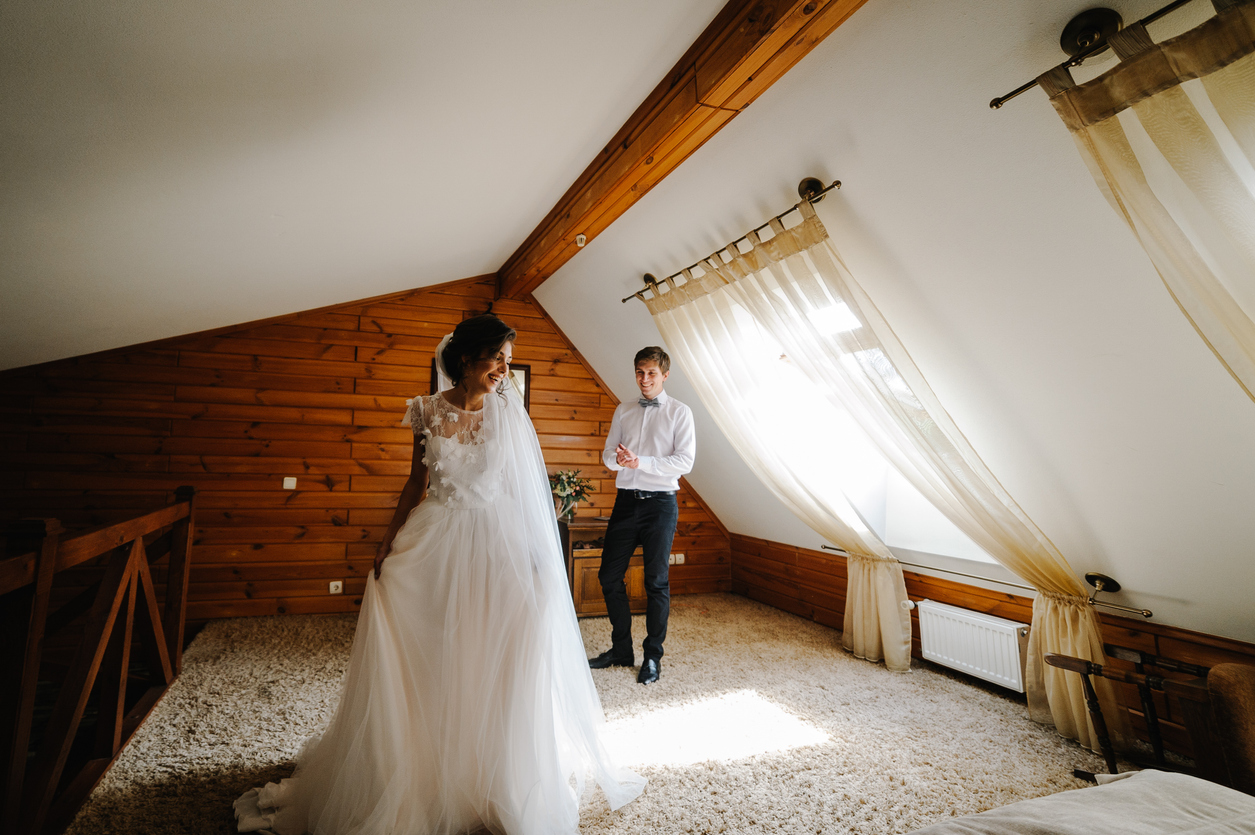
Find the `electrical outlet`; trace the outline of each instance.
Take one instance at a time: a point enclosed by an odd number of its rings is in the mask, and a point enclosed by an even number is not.
[[[672,554],[674,564],[683,565],[685,561],[685,555],[682,553]]]
[[[668,565],[674,565],[676,561],[676,554],[669,554]]]
[[[343,594],[343,581],[337,580],[329,581],[329,594]]]
[[[297,483],[297,479],[294,477],[284,477],[283,482],[283,489],[288,490],[292,490],[296,488]]]

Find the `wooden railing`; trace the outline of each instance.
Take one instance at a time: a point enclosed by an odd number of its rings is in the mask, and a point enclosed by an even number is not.
[[[9,527],[6,543],[7,558],[0,560],[0,753],[0,832],[27,835],[61,830],[70,820],[125,744],[180,671],[194,515],[194,489],[185,486],[176,490],[176,503],[140,517],[69,537],[56,519],[28,520]],[[31,752],[36,691],[46,639],[80,619],[84,630],[59,688],[46,727]],[[104,555],[100,580],[49,611],[57,574]],[[71,763],[71,752],[94,687],[97,696],[98,720],[88,756]],[[127,696],[132,644],[138,642],[151,677],[147,689],[129,704]],[[158,605],[150,565],[168,556],[164,609]]]

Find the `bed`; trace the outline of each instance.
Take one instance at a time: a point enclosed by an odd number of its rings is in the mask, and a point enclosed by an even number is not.
[[[918,830],[911,835],[1126,835],[1168,835],[1175,832],[1196,835],[1255,835],[1255,797],[1223,786],[1183,774],[1148,770],[1108,776],[1102,785],[1022,801],[985,812],[949,819]]]

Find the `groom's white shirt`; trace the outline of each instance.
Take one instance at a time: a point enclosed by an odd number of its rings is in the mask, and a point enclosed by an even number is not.
[[[663,391],[657,396],[658,406],[644,407],[636,399],[620,404],[614,414],[603,452],[603,461],[608,468],[617,472],[616,485],[619,489],[654,491],[678,491],[679,477],[691,471],[695,455],[695,435],[691,409]],[[617,463],[616,448],[621,443],[639,457],[639,468],[623,468]]]

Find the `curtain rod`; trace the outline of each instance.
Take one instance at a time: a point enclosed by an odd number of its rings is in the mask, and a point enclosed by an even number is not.
[[[811,181],[816,185],[822,185],[816,180],[803,180],[799,187],[799,191],[805,202],[814,203],[818,202],[831,191],[841,188],[842,183],[838,180],[819,190],[802,191]],[[800,203],[773,217],[767,222],[755,228],[750,232],[727,245],[723,249],[735,246],[748,239],[749,235],[770,227],[771,223],[782,219],[798,209]],[[652,290],[657,294],[658,280],[654,279],[652,275],[646,274],[645,280],[647,286],[641,290],[622,299],[620,303],[626,303],[634,298],[644,301],[643,295]],[[711,255],[691,265],[664,278],[663,282],[670,283],[685,272],[693,269],[719,253],[712,253]]]
[[[984,576],[967,573],[954,570],[902,561],[898,560],[901,565],[948,573],[992,583],[1024,589],[1036,592],[1035,587],[996,579]],[[830,550],[849,557],[849,552],[837,547],[830,546],[825,543],[820,546],[822,550]]]
[[[1100,37],[1095,43],[1087,47],[1053,69],[1061,69],[1079,66],[1088,58],[1106,49],[1108,45],[1108,39]],[[1135,25],[1146,26],[1191,1],[1189,0],[1175,0],[1138,21]],[[1034,79],[1004,95],[991,100],[989,105],[990,109],[999,109],[1003,104],[1025,92],[1038,84],[1038,80]]]
[[[944,568],[920,564],[911,563],[899,560],[901,565],[948,573],[969,578],[1002,585],[1014,587],[1036,592],[1034,587]],[[1136,608],[1095,600],[1097,593],[1105,589],[1102,582],[1097,582],[1095,592],[1085,601],[1088,605],[1105,607],[1138,614],[1146,618],[1153,617],[1153,613],[1149,610],[1142,608]],[[1086,574],[1086,580],[1092,583],[1091,577],[1097,577],[1107,581],[1107,586],[1113,591],[1118,591],[1121,587],[1111,579],[1099,574]],[[820,546],[822,550],[829,550],[849,557],[849,552],[843,549],[831,546],[825,543]]]

